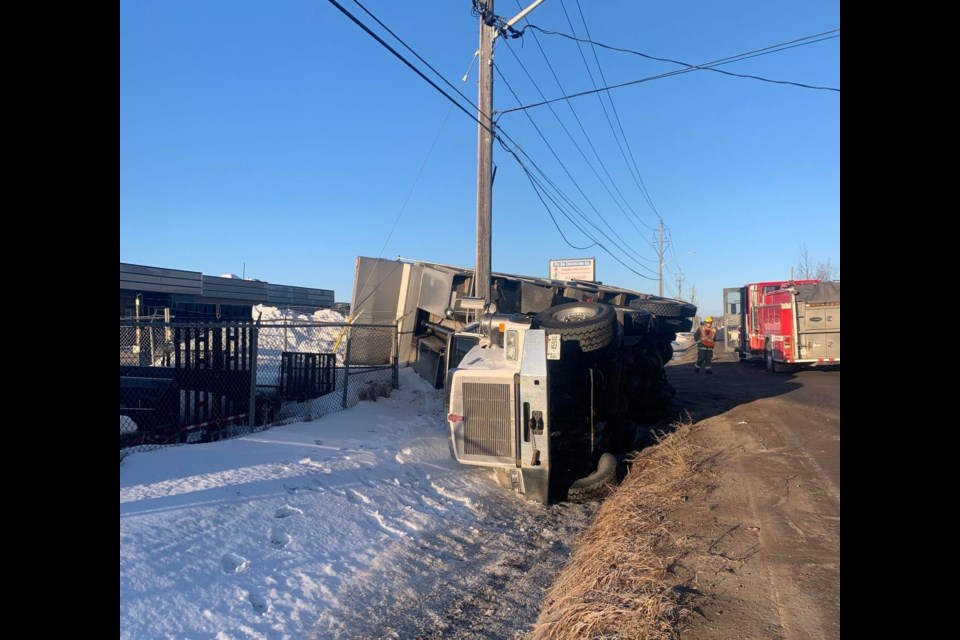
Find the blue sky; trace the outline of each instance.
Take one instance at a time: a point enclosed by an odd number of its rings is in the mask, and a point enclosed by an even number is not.
[[[350,301],[357,255],[408,258],[465,266],[474,265],[477,124],[325,0],[262,4],[254,1],[123,2],[120,8],[120,261],[221,274],[240,274],[281,284],[334,289],[337,300]],[[584,250],[568,246],[516,160],[499,145],[494,145],[493,271],[546,277],[550,258],[597,257],[597,278],[609,284],[657,294],[655,230],[661,217],[667,230],[665,295],[677,297],[677,275],[682,271],[682,297],[689,300],[692,285],[702,314],[720,314],[723,287],[788,277],[804,245],[812,261],[840,265],[840,94],[701,70],[499,115],[498,125],[511,146],[517,145],[561,194],[550,208],[566,238]],[[757,0],[654,2],[547,0],[528,16],[531,25],[613,46],[695,65],[840,28],[839,2],[774,3]],[[494,106],[499,111],[672,71],[683,67],[604,49],[583,44],[528,28],[521,39],[497,40]],[[475,104],[477,65],[463,84],[479,33],[469,0],[401,3],[371,0],[362,4]],[[811,85],[840,88],[840,38],[834,38],[718,67],[724,70]],[[340,2],[470,111],[471,107],[351,0]],[[521,9],[515,1],[497,0],[495,13],[510,18]],[[566,216],[591,232],[589,240]]]

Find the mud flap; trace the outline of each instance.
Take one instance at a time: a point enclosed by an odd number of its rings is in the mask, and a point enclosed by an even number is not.
[[[522,476],[525,493],[526,498],[539,501],[544,504],[547,504],[549,500],[549,471],[544,469],[525,468],[520,470]]]

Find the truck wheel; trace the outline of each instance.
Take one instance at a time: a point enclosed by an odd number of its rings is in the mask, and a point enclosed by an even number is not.
[[[764,355],[764,359],[765,367],[768,372],[775,373],[781,370],[778,365],[774,360],[773,355],[772,348],[769,343],[765,346]]]
[[[659,316],[677,318],[688,318],[696,315],[697,307],[692,304],[665,299],[636,298],[628,303],[629,308],[644,310]]]
[[[582,352],[587,353],[605,348],[613,341],[616,316],[613,306],[601,303],[575,302],[555,306],[540,312],[538,321],[541,328],[545,329],[547,334],[559,334],[563,342],[569,342],[577,344]]]
[[[591,501],[605,496],[613,490],[616,484],[617,476],[617,459],[612,453],[604,453],[600,458],[595,472],[574,482],[568,490],[568,501],[574,502]]]
[[[792,372],[795,370],[795,366],[790,364],[778,362],[774,360],[771,344],[767,343],[764,352],[764,360],[766,370],[772,373],[781,373]]]

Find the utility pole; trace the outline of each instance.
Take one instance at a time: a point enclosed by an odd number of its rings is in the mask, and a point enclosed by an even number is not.
[[[493,47],[496,37],[509,29],[545,0],[536,0],[507,22],[500,21],[494,14],[494,0],[476,0],[476,7],[480,15],[478,115],[478,154],[476,232],[476,261],[473,287],[475,296],[483,299],[485,310],[489,305],[491,294],[491,265],[493,154],[493,146],[495,126],[493,119]],[[502,22],[502,28],[497,26],[497,22]]]
[[[478,0],[478,7],[480,15],[478,125],[477,205],[476,214],[476,261],[474,277],[474,295],[483,299],[485,309],[490,301],[492,216],[492,188],[493,122],[493,43],[496,32],[494,25],[494,0]]]
[[[663,298],[664,292],[663,280],[664,254],[664,241],[663,224],[662,219],[660,219],[658,228],[659,232],[658,245],[658,257],[659,275],[658,279],[659,283],[659,296]]]
[[[677,278],[677,284],[678,292],[677,299],[683,300],[682,293],[682,272],[678,271]]]

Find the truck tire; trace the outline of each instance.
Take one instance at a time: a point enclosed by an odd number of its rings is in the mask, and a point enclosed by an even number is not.
[[[563,342],[575,343],[584,354],[603,349],[613,342],[615,325],[617,321],[616,314],[613,307],[607,304],[590,302],[573,302],[554,306],[541,312],[538,317],[538,324],[549,335],[553,334],[560,335]]]
[[[788,365],[782,364],[775,361],[773,355],[773,351],[771,346],[768,342],[764,351],[764,360],[766,371],[773,373],[779,373],[787,371]]]
[[[628,306],[631,308],[644,310],[659,316],[678,318],[685,318],[695,316],[697,309],[695,305],[688,303],[660,298],[661,299],[637,298],[629,302]]]
[[[598,499],[606,496],[615,488],[617,477],[617,459],[612,453],[604,453],[600,458],[595,472],[574,482],[568,490],[568,502],[583,502]]]
[[[692,319],[688,318],[684,318],[656,316],[656,324],[659,332],[664,333],[675,332],[689,332],[692,328]]]

